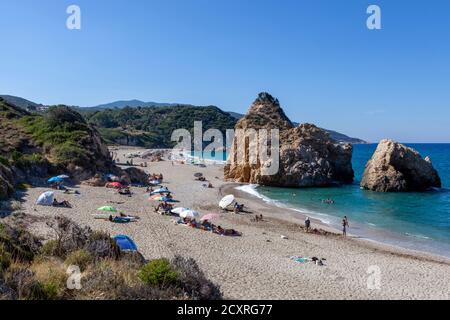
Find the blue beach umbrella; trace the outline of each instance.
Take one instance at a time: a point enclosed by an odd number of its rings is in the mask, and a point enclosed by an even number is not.
[[[133,240],[129,237],[125,235],[118,235],[114,237],[113,238],[121,251],[137,251],[137,247]]]
[[[54,176],[56,177],[53,177],[47,180],[49,181],[46,182],[51,183],[60,182],[64,180],[64,179],[58,176]]]

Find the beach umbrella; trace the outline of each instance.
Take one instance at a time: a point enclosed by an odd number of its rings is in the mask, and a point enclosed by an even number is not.
[[[104,206],[99,208],[98,207],[97,211],[112,212],[117,212],[117,209],[111,206]]]
[[[179,214],[181,218],[186,218],[195,219],[199,217],[199,213],[193,210],[189,210],[191,209],[183,211]]]
[[[122,186],[123,185],[119,182],[113,182],[109,184],[111,186],[115,188],[121,188]]]
[[[160,197],[162,198],[158,201],[165,202],[179,202],[173,199],[174,198],[165,197]]]
[[[198,178],[203,176],[203,174],[199,172],[197,173],[196,174],[195,172],[194,177]]]
[[[64,179],[58,176],[54,176],[56,177],[53,177],[47,180],[48,183],[52,183],[59,182],[63,181]]]
[[[137,251],[137,247],[134,241],[129,237],[125,235],[118,235],[114,237],[113,238],[120,249],[122,251]]]
[[[161,188],[156,190],[152,192],[151,191],[151,195],[159,194],[164,193],[169,193],[170,191],[165,187],[163,188]]]
[[[47,191],[39,196],[36,203],[39,205],[46,206],[50,206],[53,204],[54,198],[54,192],[50,191]]]
[[[201,218],[201,222],[202,221],[208,220],[209,221],[220,218],[220,215],[218,214],[208,214],[204,216]]]
[[[155,185],[160,185],[161,183],[161,181],[159,180],[153,180],[149,182],[151,184],[149,185],[157,186]]]
[[[235,199],[234,195],[226,195],[219,203],[219,207],[223,209],[224,209],[231,205],[235,200]]]
[[[56,176],[59,178],[63,179],[67,179],[71,178],[67,175],[63,174],[63,175]]]
[[[172,208],[171,213],[180,215],[183,211],[186,211],[190,209],[182,207],[178,207],[173,209]]]

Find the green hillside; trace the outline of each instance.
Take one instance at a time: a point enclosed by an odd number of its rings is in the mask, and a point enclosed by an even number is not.
[[[174,144],[171,140],[172,132],[177,129],[186,129],[193,133],[194,121],[202,121],[204,131],[211,128],[218,129],[223,132],[227,129],[233,129],[236,123],[236,119],[218,108],[213,106],[202,107],[186,106],[175,106],[171,107],[155,107],[111,109],[89,113],[84,115],[88,122],[96,126],[104,139],[109,143],[118,144],[125,144],[141,146],[149,148],[171,148]]]

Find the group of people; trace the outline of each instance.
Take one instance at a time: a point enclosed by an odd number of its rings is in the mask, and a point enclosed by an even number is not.
[[[343,229],[342,230],[343,236],[346,237],[347,235],[347,230],[349,227],[349,222],[347,216],[344,216],[344,217],[341,223]],[[306,217],[305,220],[305,228],[306,232],[309,232],[311,228],[311,222],[309,217]]]
[[[176,222],[179,224],[184,224],[197,229],[201,229],[201,230],[213,232],[213,233],[225,236],[239,236],[243,235],[239,232],[233,229],[225,229],[220,226],[221,225],[217,226],[213,224],[207,220],[202,220],[204,221],[197,222],[196,219],[185,218],[181,218]]]
[[[322,203],[329,204],[333,204],[336,202],[332,199],[329,198],[327,199],[322,200]]]
[[[163,180],[164,178],[162,173],[156,174],[154,173],[149,175],[149,179],[150,183],[152,181],[159,181],[160,183],[164,181]]]
[[[160,202],[156,208],[155,206],[155,211],[156,213],[160,213],[163,215],[167,215],[171,214],[171,210],[173,210],[173,205],[165,201],[161,202]]]

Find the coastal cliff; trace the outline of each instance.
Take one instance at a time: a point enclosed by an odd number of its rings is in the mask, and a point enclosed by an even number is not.
[[[280,106],[279,101],[267,93],[260,93],[246,115],[238,121],[235,129],[243,129],[243,131],[237,130],[230,153],[229,161],[224,170],[225,178],[230,181],[245,183],[252,183],[271,186],[290,187],[323,187],[338,183],[352,183],[354,175],[351,163],[352,155],[352,145],[339,143],[330,138],[328,133],[312,124],[301,124],[295,128]],[[248,141],[242,145],[238,145],[238,141],[245,141],[245,137],[241,136],[247,129],[278,129],[280,138],[279,145],[279,163],[278,172],[272,175],[264,174],[263,169],[273,165],[272,160],[263,160],[259,158],[256,163],[250,161],[249,152],[252,144],[266,142],[261,140],[266,137],[258,136],[258,142]],[[245,159],[239,159],[239,149],[245,155]]]
[[[391,140],[382,140],[379,144],[371,159],[367,163],[361,183],[362,188],[374,191],[385,192],[423,191],[433,187],[441,188],[441,181],[437,171],[434,168],[431,161],[428,157],[424,159],[417,151],[413,149]]]
[[[81,181],[89,178],[99,173],[113,173],[130,177],[127,173],[114,165],[107,147],[97,130],[87,123],[82,116],[68,107],[63,106],[51,107],[43,114],[30,113],[0,98],[0,129],[2,133],[0,137],[0,198],[9,198],[14,192],[14,185],[23,182],[34,184],[39,184],[45,181],[51,175],[64,173],[69,175],[76,181]]]

